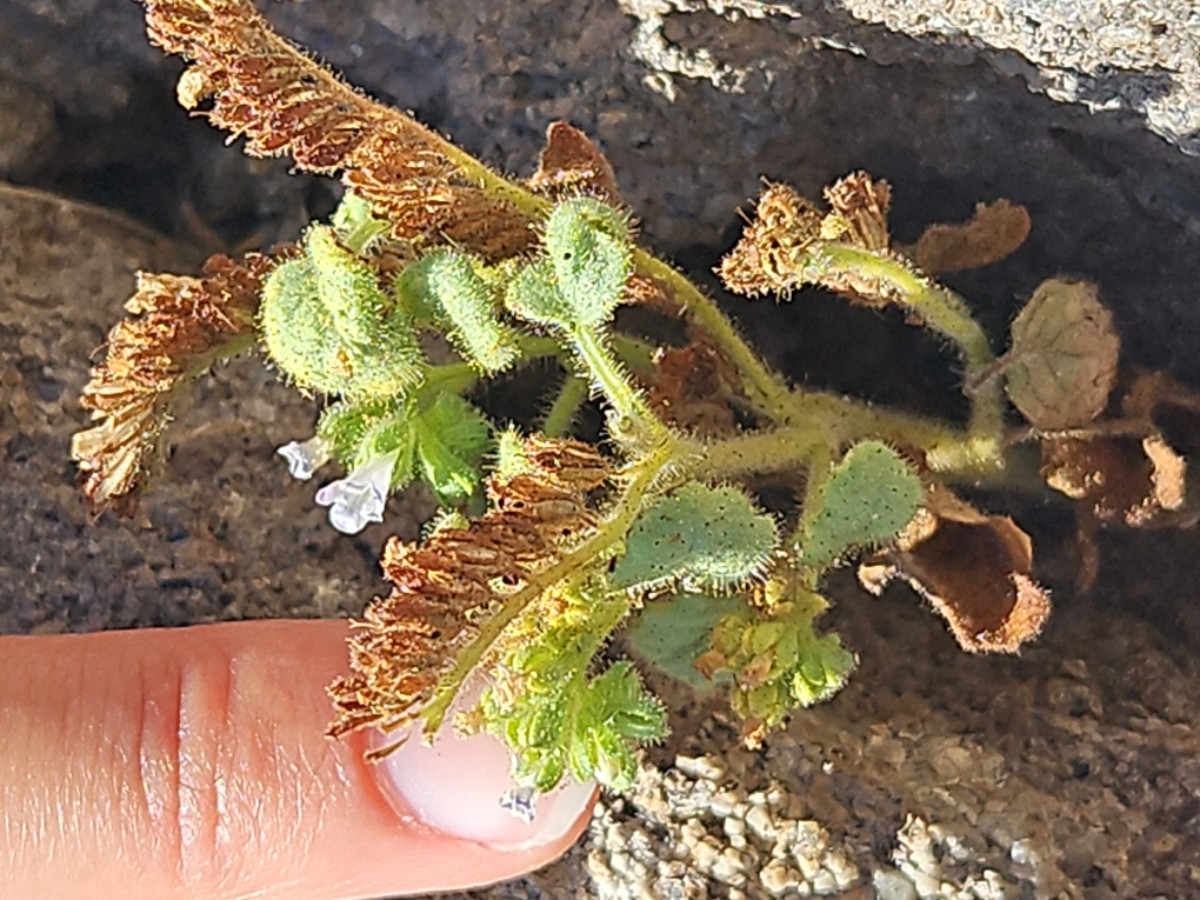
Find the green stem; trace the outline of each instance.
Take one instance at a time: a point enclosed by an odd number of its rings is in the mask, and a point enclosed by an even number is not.
[[[554,438],[561,437],[568,433],[576,415],[588,396],[588,384],[585,379],[573,374],[567,374],[553,404],[543,419],[540,430],[545,436]]]
[[[961,351],[970,377],[992,363],[994,358],[987,336],[972,316],[966,303],[959,295],[920,276],[905,266],[902,262],[863,248],[842,244],[826,244],[809,256],[815,270],[831,274],[840,270],[865,278],[886,282],[900,294],[900,303],[916,313],[923,324],[953,341]]]
[[[642,248],[634,248],[633,259],[636,272],[663,282],[670,290],[676,303],[708,336],[738,370],[750,400],[779,426],[811,419],[815,414],[826,422],[845,415],[858,424],[850,430],[859,431],[874,417],[897,427],[898,433],[931,451],[930,464],[936,469],[966,469],[995,468],[1002,455],[1003,400],[998,379],[983,385],[972,398],[972,411],[967,438],[952,436],[948,430],[886,417],[830,396],[816,396],[790,389],[782,377],[768,368],[742,338],[730,319],[684,275]],[[920,278],[897,261],[846,245],[827,245],[820,256],[828,265],[889,282],[903,295],[903,302],[933,328],[958,344],[966,364],[965,380],[969,383],[995,359],[986,337],[959,296]],[[426,130],[441,152],[491,196],[507,202],[533,219],[545,218],[551,202],[498,175],[449,142]]]
[[[741,337],[730,319],[684,275],[646,251],[639,248],[634,251],[633,260],[637,271],[667,284],[673,293],[675,301],[697,326],[706,331],[714,343],[739,370],[750,398],[777,424],[783,424],[791,420],[794,413],[791,392],[782,378],[767,367]]]
[[[899,303],[913,312],[925,326],[951,340],[959,348],[965,364],[964,383],[972,384],[995,363],[995,358],[986,334],[972,315],[966,303],[959,295],[912,271],[903,262],[866,249],[844,244],[827,244],[807,257],[815,275],[811,280],[821,281],[820,274],[833,275],[840,271],[883,282],[891,286],[899,295]],[[994,441],[998,447],[1003,425],[1003,402],[998,379],[980,386],[973,396],[969,432],[978,442]]]
[[[829,441],[818,428],[800,425],[753,433],[719,440],[702,447],[698,447],[692,464],[682,463],[687,472],[694,477],[703,480],[714,480],[789,470],[805,465],[809,462],[816,447],[828,447]]]
[[[648,435],[654,444],[668,444],[672,439],[670,431],[653,412],[640,392],[629,383],[621,367],[597,332],[582,328],[575,328],[571,333],[572,342],[589,373],[619,417],[631,422],[633,434],[640,431]]]
[[[647,342],[625,334],[614,333],[611,338],[613,351],[619,361],[635,373],[646,375],[651,375],[655,371],[654,359],[658,348]]]
[[[433,698],[421,713],[426,736],[437,732],[462,685],[508,625],[549,589],[576,574],[619,545],[642,510],[643,502],[660,471],[678,450],[673,446],[661,446],[637,463],[630,472],[626,488],[610,516],[599,524],[593,534],[576,547],[545,568],[535,573],[514,593],[502,599],[500,609],[480,624],[475,638],[457,653],[454,666],[443,677]]]

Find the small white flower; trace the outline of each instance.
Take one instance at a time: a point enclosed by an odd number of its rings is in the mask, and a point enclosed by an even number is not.
[[[345,478],[332,482],[319,490],[315,498],[318,505],[330,507],[329,520],[335,529],[346,534],[357,534],[369,523],[383,521],[383,511],[390,491],[392,475],[399,454],[397,450],[384,455],[372,458],[352,472]]]
[[[287,460],[290,475],[298,480],[309,481],[316,471],[332,459],[332,445],[319,436],[314,437],[301,443],[293,441],[278,448],[276,452]]]
[[[540,795],[533,787],[519,787],[505,791],[500,800],[500,806],[525,824],[531,824],[535,819],[537,808],[537,803]]]

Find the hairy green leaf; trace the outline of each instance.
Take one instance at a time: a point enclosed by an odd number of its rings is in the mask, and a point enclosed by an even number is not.
[[[821,504],[820,509],[806,510],[801,545],[803,564],[818,569],[825,568],[852,550],[877,544],[895,537],[914,516],[923,496],[920,479],[908,463],[895,451],[881,442],[869,440],[855,444],[833,468],[819,497]]]
[[[520,358],[517,332],[499,319],[499,302],[492,285],[479,275],[474,262],[463,252],[437,248],[405,268],[399,285],[413,303],[436,310],[448,323],[449,337],[464,357],[489,373],[499,372],[513,365]]]
[[[692,482],[683,486],[653,506],[638,518],[628,536],[625,554],[617,563],[612,574],[613,585],[620,588],[647,591],[678,585],[696,591],[732,589],[763,574],[778,543],[777,526],[772,518],[758,511],[748,497],[738,489],[729,486],[711,487]]]
[[[481,484],[479,461],[488,444],[490,428],[482,413],[468,402],[453,394],[441,394],[431,407],[415,416],[412,423],[416,438],[416,453],[424,478],[445,507],[467,502],[478,490]]]
[[[717,622],[743,608],[744,602],[740,597],[729,595],[708,595],[686,593],[667,598],[648,601],[626,632],[631,649],[639,656],[669,675],[702,691],[712,690],[718,682],[704,676],[694,665],[696,659],[710,648],[712,632]]]
[[[627,223],[619,212],[595,198],[577,197],[557,203],[546,222],[544,240],[547,256],[553,268],[557,290],[570,310],[576,326],[594,328],[606,323],[621,300],[632,266]]]

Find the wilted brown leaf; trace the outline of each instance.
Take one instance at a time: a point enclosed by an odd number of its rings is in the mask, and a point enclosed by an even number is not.
[[[1049,594],[1029,576],[1032,568],[1032,541],[1009,517],[987,515],[968,505],[944,488],[930,488],[925,505],[892,547],[860,565],[858,576],[863,587],[877,596],[891,579],[902,578],[931,603],[946,620],[961,648],[970,652],[1017,653],[1022,644],[1038,635],[1050,613]]]
[[[528,181],[529,187],[536,192],[552,197],[581,193],[591,194],[614,206],[622,204],[613,169],[599,148],[585,133],[566,122],[557,121],[547,128],[546,145],[540,156],[538,170]]]
[[[906,251],[920,269],[932,275],[983,267],[1010,255],[1022,245],[1030,232],[1031,222],[1028,212],[1024,206],[1001,199],[991,203],[978,203],[971,219],[966,222],[953,224],[939,223],[927,227],[914,247]]]
[[[712,436],[733,431],[734,421],[730,385],[736,376],[728,370],[728,362],[707,344],[695,343],[681,348],[664,348],[655,357],[656,382],[649,395],[653,406],[675,425],[700,436]]]
[[[1161,434],[1172,445],[1190,459],[1200,455],[1200,391],[1182,384],[1164,373],[1143,371],[1137,373],[1121,402],[1122,417],[1144,422]]]
[[[1091,514],[1101,522],[1119,521],[1131,527],[1142,527],[1166,511],[1178,510],[1184,504],[1187,463],[1158,434],[1109,434],[1098,432],[1090,436],[1044,440],[1041,445],[1042,459],[1041,474],[1049,486],[1071,498],[1086,503]]]
[[[1074,428],[1090,422],[1104,410],[1115,381],[1119,351],[1119,338],[1113,326],[1112,315],[1100,302],[1095,284],[1063,279],[1049,279],[1041,284],[1011,325],[1011,347],[1002,362],[1009,397],[1030,423],[1043,432]]]

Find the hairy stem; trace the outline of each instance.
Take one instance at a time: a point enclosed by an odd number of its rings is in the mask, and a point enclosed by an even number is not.
[[[898,292],[901,304],[913,312],[925,326],[951,340],[960,350],[965,365],[964,382],[972,385],[995,363],[995,357],[986,334],[971,314],[966,302],[957,294],[915,273],[899,261],[862,248],[841,244],[827,244],[810,256],[810,265],[815,269],[833,272],[839,270],[863,277],[884,281]],[[969,427],[970,434],[979,441],[996,441],[997,452],[1003,424],[1003,407],[999,381],[983,383],[971,396],[972,408]]]
[[[544,569],[535,573],[516,591],[502,600],[500,609],[480,624],[475,638],[458,652],[454,665],[443,677],[433,698],[421,713],[426,736],[436,733],[465,680],[481,661],[507,626],[549,589],[587,568],[619,545],[642,510],[643,502],[660,471],[677,451],[674,446],[661,446],[634,465],[629,472],[626,486],[608,517],[601,522],[591,536]]]
[[[794,412],[789,388],[782,378],[767,367],[741,337],[733,323],[719,308],[715,302],[706,296],[684,275],[645,250],[636,249],[633,258],[636,270],[664,282],[670,287],[679,306],[698,326],[708,333],[713,342],[739,370],[751,399],[778,425],[791,421]]]
[[[567,374],[552,405],[543,418],[540,431],[548,437],[557,438],[567,434],[580,408],[587,399],[589,387],[586,379],[573,374]]]
[[[590,329],[574,328],[571,333],[572,342],[586,368],[600,390],[618,415],[631,423],[634,430],[644,432],[655,444],[669,444],[672,437],[670,431],[653,412],[638,389],[629,383],[621,367],[600,335]]]

